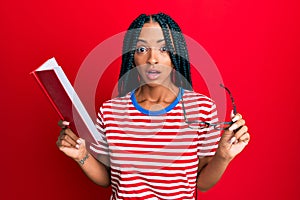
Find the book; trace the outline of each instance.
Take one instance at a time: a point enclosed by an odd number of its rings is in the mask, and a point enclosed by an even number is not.
[[[35,78],[43,91],[48,98],[61,119],[70,122],[69,126],[77,135],[85,140],[90,143],[98,143],[101,139],[95,125],[69,80],[63,70],[58,64],[54,57],[48,60],[35,70],[30,73],[35,77]]]

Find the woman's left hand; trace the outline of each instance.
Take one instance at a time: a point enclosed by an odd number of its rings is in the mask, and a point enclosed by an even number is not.
[[[250,140],[250,135],[248,132],[248,128],[245,124],[245,120],[243,119],[241,114],[235,114],[237,115],[233,116],[232,120],[234,123],[227,129],[226,129],[222,135],[216,155],[220,156],[225,159],[229,161],[230,161],[237,155],[246,147]]]

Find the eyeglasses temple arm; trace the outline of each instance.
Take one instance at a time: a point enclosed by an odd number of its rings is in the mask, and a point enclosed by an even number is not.
[[[233,114],[236,115],[237,113],[237,111],[234,99],[229,89],[222,84],[220,84],[221,87],[225,89],[228,93],[230,97],[232,103],[233,109]]]

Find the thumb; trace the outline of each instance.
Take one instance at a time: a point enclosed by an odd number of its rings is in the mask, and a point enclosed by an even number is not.
[[[230,115],[232,119],[235,115],[234,110],[232,110]]]

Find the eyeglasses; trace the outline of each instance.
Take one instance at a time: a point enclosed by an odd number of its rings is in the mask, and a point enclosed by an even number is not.
[[[185,122],[188,124],[189,128],[199,130],[210,127],[212,127],[217,130],[224,130],[228,128],[233,123],[232,121],[228,122],[221,122],[211,123],[203,121],[192,120],[188,120],[184,104],[183,99],[183,95],[181,95],[181,99],[183,111]],[[220,87],[224,88],[226,90],[230,97],[233,109],[233,113],[234,115],[237,113],[236,108],[235,102],[233,97],[229,89],[227,88],[222,84],[220,84]]]

